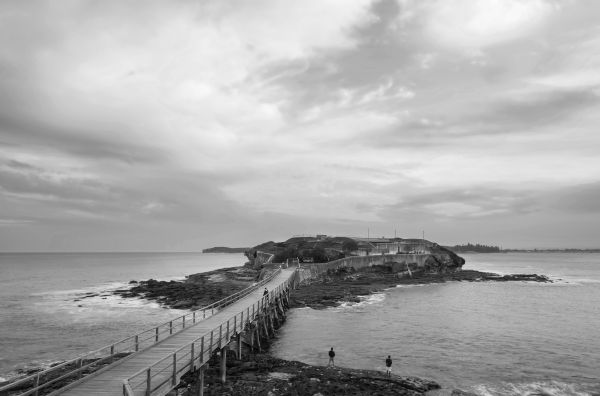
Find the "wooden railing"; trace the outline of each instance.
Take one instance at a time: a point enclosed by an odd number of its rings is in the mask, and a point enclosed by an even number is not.
[[[282,269],[278,269],[266,278],[251,286],[204,307],[198,309],[157,326],[85,354],[29,376],[10,383],[0,388],[0,395],[19,391],[19,389],[28,389],[22,393],[18,393],[19,396],[38,395],[41,390],[72,377],[80,377],[123,358],[130,354],[143,350],[172,335],[177,333],[201,320],[211,316],[220,309],[244,297],[264,285],[280,273]]]
[[[178,384],[181,377],[195,367],[199,367],[209,360],[214,351],[221,348],[229,343],[232,337],[239,333],[262,312],[273,299],[282,295],[286,290],[292,286],[297,273],[296,271],[281,284],[269,292],[268,298],[264,296],[258,301],[229,318],[222,324],[169,355],[138,372],[123,382],[123,396],[141,396],[164,395]]]

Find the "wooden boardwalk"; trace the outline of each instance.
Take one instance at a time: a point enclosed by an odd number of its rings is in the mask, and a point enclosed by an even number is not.
[[[238,322],[233,325],[232,333],[243,326],[244,318],[244,311],[252,313],[258,301],[263,300],[263,288],[259,288],[236,302],[224,308],[210,317],[200,321],[193,325],[163,340],[112,365],[98,373],[90,375],[70,386],[53,394],[59,395],[80,396],[106,395],[119,396],[124,394],[124,381],[134,378],[142,377],[141,386],[145,386],[142,391],[135,388],[136,383],[132,384],[134,388],[133,394],[146,394],[146,387],[144,370],[148,370],[148,379],[150,375],[150,367],[162,361],[171,362],[170,357],[173,356],[173,364],[160,372],[156,373],[154,380],[165,385],[158,389],[151,387],[151,394],[166,394],[166,389],[174,387],[170,377],[178,380],[184,373],[178,373],[176,369],[171,369],[172,366],[177,366],[178,359],[175,355],[184,347],[207,335],[227,323],[227,335],[230,335],[230,321],[232,317]],[[294,273],[295,268],[281,269],[281,272],[264,286],[269,290],[273,290],[289,281]],[[216,334],[215,338],[219,340],[218,344],[220,347],[223,334]],[[204,362],[204,358],[208,353],[208,346],[207,350],[202,352],[200,361]],[[194,363],[194,346],[192,345],[191,352],[191,359]],[[211,340],[210,351],[211,353],[214,345]],[[187,357],[187,365],[189,366],[190,357]],[[204,338],[201,344],[204,350]],[[199,346],[196,353],[200,354]],[[161,379],[161,375],[168,380]],[[240,318],[238,313],[243,313]]]

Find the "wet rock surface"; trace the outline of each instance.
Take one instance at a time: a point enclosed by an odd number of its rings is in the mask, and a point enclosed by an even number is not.
[[[361,301],[359,296],[363,296],[382,291],[386,289],[400,285],[442,283],[450,281],[467,281],[472,282],[495,281],[519,281],[552,282],[547,276],[532,274],[522,274],[502,275],[472,270],[463,270],[445,273],[421,273],[417,271],[411,273],[393,273],[385,268],[372,268],[367,271],[355,271],[351,268],[343,268],[339,271],[330,271],[318,279],[312,280],[293,292],[290,299],[290,308],[307,306],[316,309],[321,309],[336,306],[343,302],[357,302]]]
[[[219,372],[216,361],[206,372],[204,395],[229,395],[233,396],[266,395],[278,396],[283,395],[366,395],[404,395],[408,396],[421,395],[430,390],[439,389],[439,385],[435,382],[414,377],[403,377],[394,375],[387,377],[383,372],[335,367],[312,366],[296,361],[289,361],[275,358],[267,354],[250,355],[250,361],[231,361],[228,356],[227,382],[223,385],[219,379]],[[191,395],[197,383],[191,382],[182,384],[182,388],[188,388]],[[192,381],[193,374],[187,378]]]
[[[117,290],[113,292],[123,297],[139,297],[157,302],[169,308],[186,309],[193,309],[208,305],[246,288],[254,283],[257,279],[258,274],[256,270],[245,267],[233,267],[190,275],[183,281],[160,281],[152,279],[140,281],[130,281],[131,288]]]

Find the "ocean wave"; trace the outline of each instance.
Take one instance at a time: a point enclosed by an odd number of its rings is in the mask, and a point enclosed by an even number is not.
[[[4,382],[13,381],[29,376],[37,372],[43,371],[63,362],[62,360],[36,360],[28,362],[19,364],[12,369],[11,371],[7,372],[3,372],[0,376],[0,383]]]
[[[437,285],[437,283],[422,283],[420,284],[399,284],[394,287],[397,288],[406,288],[421,287],[433,285]]]
[[[75,289],[67,289],[32,293],[31,296],[38,297],[55,297],[77,295],[83,296],[85,295],[102,293],[109,292],[120,289],[131,288],[132,285],[124,282],[110,282],[87,287]]]
[[[111,292],[122,289],[129,289],[138,284],[121,281],[112,281],[82,288],[47,291],[32,293],[31,296],[45,297],[48,296],[58,296],[81,295],[102,293]],[[184,281],[186,278],[179,276],[173,276],[171,277],[166,277],[158,278],[155,280],[168,282],[171,281]]]
[[[342,302],[339,307],[333,308],[335,309],[354,308],[358,308],[383,302],[385,299],[385,293],[376,293],[366,296],[357,296],[361,300],[358,302],[352,302],[348,301],[346,302]]]
[[[483,384],[479,385],[474,388],[475,393],[481,396],[589,396],[593,395],[583,385],[566,383],[558,381],[538,381],[527,383],[504,383],[495,385]]]
[[[581,278],[560,276],[551,276],[553,275],[547,277],[552,281],[550,282],[539,282],[531,281],[521,282],[523,283],[541,286],[551,287],[562,286],[580,286],[586,284],[600,284],[600,280],[591,278]]]
[[[600,284],[600,279],[587,278],[563,277],[555,277],[557,278],[552,277],[551,279],[556,283],[567,284],[579,285],[586,284]]]
[[[174,316],[178,316],[187,311],[186,310],[167,308],[156,302],[139,297],[124,297],[113,293],[115,290],[122,289],[125,284],[121,283],[112,283],[109,285],[97,286],[84,289],[79,289],[65,290],[47,293],[38,293],[33,297],[37,297],[35,301],[32,301],[32,305],[37,308],[46,312],[69,315],[74,320],[86,320],[91,316],[96,315],[102,317],[114,315],[128,315],[134,310],[143,309],[166,310],[170,311]]]

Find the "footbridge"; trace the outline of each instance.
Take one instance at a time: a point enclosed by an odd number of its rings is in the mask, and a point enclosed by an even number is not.
[[[177,387],[182,376],[191,372],[198,376],[199,387],[196,394],[203,395],[204,371],[211,357],[219,354],[222,380],[225,381],[227,349],[234,349],[236,356],[240,359],[243,343],[260,350],[260,337],[274,333],[275,322],[283,320],[291,288],[296,286],[299,278],[297,268],[279,268],[261,282],[213,304],[80,357],[0,388],[0,396],[9,395],[34,396],[51,395],[88,396],[101,395],[148,396],[165,395]],[[264,288],[270,291],[267,296],[263,295]]]

